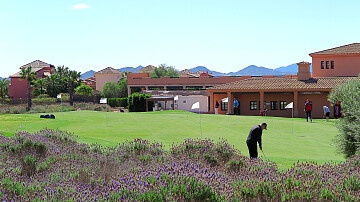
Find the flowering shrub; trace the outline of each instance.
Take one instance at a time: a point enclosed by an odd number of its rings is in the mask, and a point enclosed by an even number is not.
[[[165,151],[162,144],[141,139],[120,143],[113,147],[105,147],[98,144],[89,145],[78,143],[74,134],[63,131],[45,129],[32,134],[25,132],[19,132],[11,138],[0,135],[0,201],[7,201],[358,201],[360,197],[360,156],[356,156],[340,164],[327,163],[322,165],[307,163],[294,164],[289,170],[279,172],[274,163],[259,159],[251,160],[229,145],[224,138],[216,142],[209,139],[187,139],[182,143],[172,146],[170,151]]]

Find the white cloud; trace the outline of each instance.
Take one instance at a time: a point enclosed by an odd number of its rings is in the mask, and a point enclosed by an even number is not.
[[[82,3],[80,3],[78,4],[72,5],[71,8],[77,10],[86,9],[90,8],[90,6],[86,4]]]

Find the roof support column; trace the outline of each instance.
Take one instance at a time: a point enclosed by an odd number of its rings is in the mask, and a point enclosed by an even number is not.
[[[131,89],[130,85],[127,85],[128,95],[129,96],[131,96]]]
[[[263,109],[264,107],[264,91],[260,91],[259,94],[260,92],[260,106],[259,107],[260,111],[265,110]]]
[[[227,114],[234,114],[233,103],[234,97],[232,93],[231,92],[227,92],[228,104],[228,110]]]
[[[298,91],[294,91],[294,99],[293,103],[294,117],[299,117],[298,101]]]
[[[210,95],[210,101],[209,99],[210,103],[209,102],[210,105],[210,113],[213,114],[214,114],[214,92],[211,92]]]

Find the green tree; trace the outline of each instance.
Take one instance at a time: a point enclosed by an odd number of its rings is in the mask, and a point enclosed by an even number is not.
[[[118,83],[112,82],[109,82],[105,83],[105,84],[103,88],[102,95],[102,96],[108,98],[118,98],[120,97],[122,93],[121,90],[120,85],[116,84]]]
[[[81,73],[74,70],[67,70],[66,72],[65,79],[67,83],[69,96],[69,103],[72,107],[73,106],[74,98],[74,93],[75,89],[80,83],[80,75]]]
[[[22,68],[20,74],[20,78],[26,80],[27,82],[27,103],[28,105],[26,109],[28,112],[31,109],[32,105],[32,88],[33,82],[36,78],[36,73],[32,71],[32,66],[30,66]]]
[[[360,92],[360,76],[358,78],[345,83],[333,89],[329,95],[328,100],[333,103],[336,103],[337,101],[341,101],[342,110],[346,115],[336,123],[337,128],[339,129],[339,133],[335,139],[335,143],[339,151],[344,154],[346,158],[350,157],[354,155],[360,151]]]
[[[146,99],[151,97],[151,95],[149,94],[144,94],[134,93],[129,97],[128,102],[129,113],[130,112],[145,112],[146,110]],[[151,107],[153,103],[151,102],[148,103]]]
[[[75,89],[75,93],[84,97],[85,100],[85,97],[83,96],[91,96],[93,92],[93,89],[89,86],[88,86],[83,83],[82,83]]]
[[[178,71],[172,66],[168,66],[165,64],[161,64],[153,70],[150,74],[151,77],[154,78],[158,78],[166,76],[173,77],[178,77],[179,75]]]
[[[34,89],[33,94],[36,96],[44,94],[46,94],[46,87],[47,83],[46,79],[42,78],[34,80]]]
[[[59,83],[60,79],[58,74],[57,73],[53,73],[55,74],[52,74],[48,77],[46,78],[47,82],[46,90],[48,95],[55,98],[60,92],[61,94],[61,87],[60,89],[61,84]]]
[[[2,78],[1,80],[0,78],[0,97],[2,98],[6,98],[4,97],[8,96],[8,90],[10,82],[10,80],[6,78]]]
[[[127,83],[127,79],[128,78],[124,77],[122,78],[118,81],[119,91],[120,89],[119,96],[119,97],[123,98],[124,97],[128,97],[128,90],[127,85],[128,81]]]
[[[69,68],[68,67],[64,67],[64,65],[60,66],[56,66],[58,67],[55,69],[55,74],[59,75],[58,76],[57,79],[57,86],[59,93],[67,93],[68,91],[68,83],[66,78],[67,78],[69,72]]]

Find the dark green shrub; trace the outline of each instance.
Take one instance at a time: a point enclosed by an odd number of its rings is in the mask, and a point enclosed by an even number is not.
[[[49,168],[51,164],[56,162],[56,158],[55,157],[51,157],[47,159],[46,160],[46,161],[39,163],[36,169],[37,172],[42,172],[48,169],[49,169]]]
[[[322,188],[321,191],[321,196],[320,194],[321,199],[325,199],[331,201],[335,199],[335,196],[333,192],[327,188]]]
[[[228,143],[226,139],[221,139],[220,141],[216,143],[216,150],[219,156],[222,160],[223,162],[227,162],[234,154],[234,150]]]
[[[36,172],[36,163],[38,160],[37,158],[32,155],[26,155],[22,163],[22,174],[25,174],[30,177],[31,176]]]
[[[127,108],[128,106],[128,99],[130,98],[126,97],[124,98],[108,98],[108,105],[110,105],[112,107],[122,107]]]
[[[147,101],[146,103],[146,98],[150,98],[152,96],[149,94],[144,94],[134,93],[129,97],[128,102],[128,106],[129,112],[144,112],[146,111],[146,107]],[[148,106],[148,110],[150,107],[150,106]],[[151,104],[149,103],[148,103],[149,105]],[[152,108],[152,103],[151,105]]]
[[[238,160],[230,160],[227,164],[227,168],[230,170],[235,171],[239,170],[244,167],[246,167],[246,165],[244,161],[240,159]]]
[[[24,195],[26,192],[26,187],[24,187],[21,183],[17,182],[13,182],[11,179],[7,178],[6,178],[1,181],[1,184],[4,190],[2,191],[5,191],[6,190],[8,194],[12,195],[14,194],[20,196]]]
[[[216,166],[219,165],[218,160],[217,158],[213,156],[209,153],[205,153],[203,156],[207,162],[208,163],[212,166]]]
[[[35,104],[41,105],[44,104],[51,104],[56,103],[57,99],[55,98],[48,97],[44,96],[38,96],[37,98],[33,98],[32,101]]]
[[[345,179],[344,180],[343,185],[346,190],[353,191],[358,191],[360,188],[360,179],[356,176],[354,175],[349,177]]]

